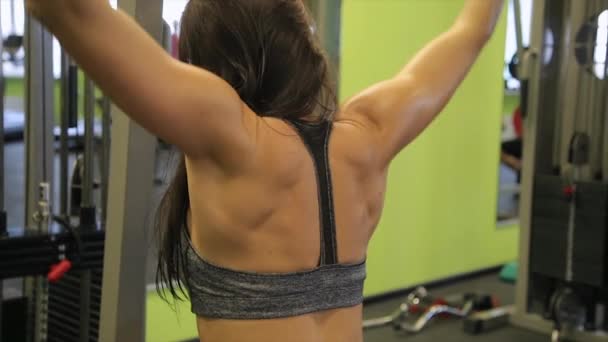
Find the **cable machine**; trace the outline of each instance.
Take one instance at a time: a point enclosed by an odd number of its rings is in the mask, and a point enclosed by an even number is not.
[[[521,208],[520,267],[517,288],[517,309],[512,321],[517,325],[550,334],[553,340],[606,341],[608,328],[608,195],[608,80],[606,67],[608,38],[608,0],[535,0],[534,5],[533,31],[530,48],[522,57],[526,77],[529,83],[523,94],[528,100],[525,107],[527,116],[525,121],[523,190]]]
[[[155,139],[125,116],[104,97],[99,98],[93,82],[87,78],[79,82],[79,69],[66,53],[62,51],[60,84],[61,94],[61,109],[59,127],[55,128],[53,94],[56,82],[53,76],[52,37],[35,19],[27,17],[24,39],[25,58],[25,127],[26,193],[24,225],[6,235],[2,196],[0,196],[0,280],[24,278],[22,306],[26,316],[15,324],[3,324],[1,307],[7,307],[0,297],[0,342],[19,340],[29,342],[52,341],[143,341],[145,337],[145,277],[146,249],[138,248],[147,240],[145,227],[151,194],[155,153]],[[141,25],[156,39],[160,41],[162,25],[162,0],[118,0],[119,7],[128,14],[138,19]],[[77,121],[81,117],[83,132],[74,145],[74,131],[79,132]],[[78,106],[80,84],[84,100],[84,108]],[[3,174],[0,174],[0,195],[4,194]],[[81,156],[75,156],[74,147],[82,147]],[[101,130],[95,129],[95,121],[101,121]],[[10,307],[12,315],[22,308]],[[0,92],[4,84],[0,72]],[[56,160],[59,173],[54,175]],[[4,157],[0,151],[0,163]]]

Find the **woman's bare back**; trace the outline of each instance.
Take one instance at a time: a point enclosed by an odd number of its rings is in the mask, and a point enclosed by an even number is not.
[[[312,158],[297,132],[286,122],[276,119],[251,116],[251,129],[256,135],[254,153],[243,162],[243,167],[232,174],[226,174],[212,164],[188,162],[191,205],[191,233],[193,244],[200,255],[208,262],[234,270],[264,273],[286,273],[311,270],[318,265],[320,253],[320,238],[321,234],[316,173]],[[341,121],[339,115],[330,138],[329,154],[334,200],[339,262],[343,264],[355,264],[365,260],[368,243],[380,216],[386,178],[381,170],[374,171],[370,166],[373,156],[357,125],[349,121]],[[351,308],[334,310],[285,319],[257,321],[241,321],[198,319],[199,329],[205,342],[222,341],[310,341],[361,341],[361,306]]]

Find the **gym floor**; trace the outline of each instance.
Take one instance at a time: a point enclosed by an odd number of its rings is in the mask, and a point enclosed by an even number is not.
[[[462,320],[441,320],[435,322],[421,333],[416,335],[408,335],[404,333],[396,332],[390,327],[371,330],[365,332],[365,341],[394,342],[400,341],[423,342],[449,341],[454,342],[473,341],[496,342],[535,342],[548,341],[549,337],[538,334],[525,330],[510,326],[501,329],[476,336],[472,336],[464,333]],[[431,294],[438,297],[470,292],[491,294],[499,298],[502,305],[508,305],[514,303],[514,286],[500,281],[497,274],[490,274],[459,282],[438,288],[430,290]],[[364,314],[365,318],[373,318],[385,315],[396,309],[405,298],[402,297],[371,304],[365,306]]]

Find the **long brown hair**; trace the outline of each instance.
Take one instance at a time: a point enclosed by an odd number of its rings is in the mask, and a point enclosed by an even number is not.
[[[301,0],[190,0],[182,17],[179,52],[180,60],[206,69],[226,80],[238,93],[242,101],[260,116],[290,119],[312,118],[318,121],[331,120],[337,103],[328,61],[313,33],[313,23]],[[156,216],[156,229],[158,244],[158,259],[156,281],[161,297],[166,299],[165,288],[173,298],[180,299],[184,291],[182,285],[187,283],[188,276],[184,251],[188,247],[184,235],[189,205],[188,182],[184,156],[181,155],[172,180],[160,203]]]

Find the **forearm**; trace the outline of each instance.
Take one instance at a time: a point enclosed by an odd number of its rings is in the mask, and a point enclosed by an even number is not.
[[[491,36],[494,31],[504,5],[504,0],[466,0],[465,5],[455,23],[455,26],[467,30],[471,36],[479,39],[483,42],[487,41]]]
[[[460,82],[492,35],[503,8],[504,0],[466,0],[465,4],[451,28],[437,37],[418,53],[406,66],[398,76],[431,75],[439,71],[444,75],[448,75],[449,80],[440,80],[443,84],[447,83]]]
[[[501,160],[504,164],[517,171],[521,171],[522,167],[521,160],[520,160],[515,157],[503,152],[501,152]]]

